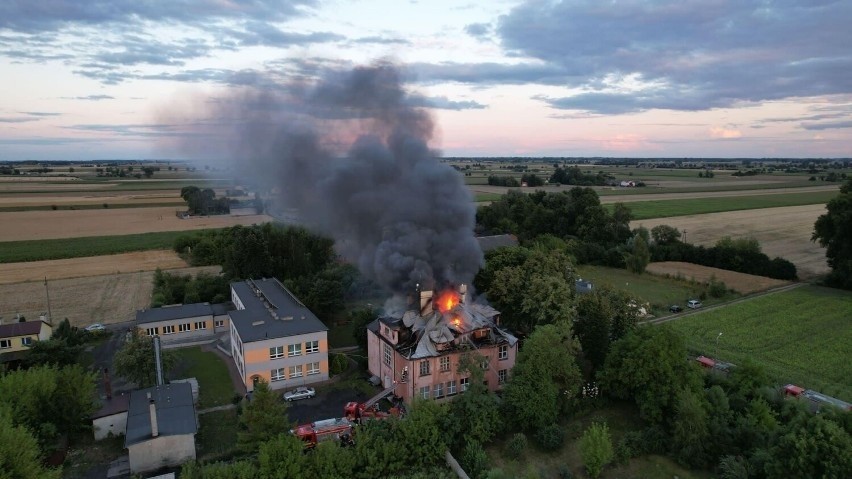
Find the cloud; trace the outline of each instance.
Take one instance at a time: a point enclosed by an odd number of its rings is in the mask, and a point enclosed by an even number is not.
[[[304,45],[314,43],[324,43],[344,40],[346,38],[336,33],[326,32],[296,33],[284,31],[269,23],[261,21],[251,21],[245,23],[242,29],[233,29],[227,32],[228,36],[234,38],[242,46],[256,46],[260,45],[269,46],[284,47],[296,45]]]
[[[83,100],[89,101],[93,101],[110,100],[115,98],[109,95],[101,94],[93,95],[71,97],[62,97],[62,99]]]
[[[505,64],[493,62],[477,63],[463,63],[445,62],[443,63],[413,63],[406,65],[415,75],[417,80],[423,82],[455,82],[487,85],[540,83],[547,84],[564,84],[565,78],[563,71],[556,66],[538,63]]]
[[[411,94],[408,102],[409,106],[432,108],[436,109],[455,110],[482,109],[488,108],[486,105],[470,100],[458,101],[452,100],[444,96],[432,97],[428,97]]]
[[[794,97],[809,97],[852,92],[852,57],[848,53],[848,45],[852,44],[852,30],[847,27],[852,11],[851,2],[817,2],[806,0],[767,3],[759,0],[743,0],[732,2],[697,0],[671,0],[656,2],[620,2],[617,8],[605,8],[595,0],[525,2],[500,18],[497,31],[505,50],[521,58],[535,59],[558,71],[564,86],[587,91],[581,94],[550,102],[553,107],[608,113],[623,113],[648,109],[701,110]],[[635,78],[638,84],[631,91],[620,86],[601,87],[601,80],[610,76]],[[627,102],[623,107],[612,105],[617,99]],[[515,72],[515,78],[525,78],[523,72]],[[789,41],[793,31],[797,41]]]
[[[361,37],[350,40],[351,43],[374,44],[392,44],[409,45],[412,43],[410,41],[405,39],[399,38],[392,38],[377,36],[364,36],[366,37]]]
[[[38,121],[42,118],[34,117],[0,117],[0,123],[22,123],[29,122]]]
[[[27,112],[23,111],[19,111],[18,113],[32,116],[41,117],[60,116],[61,114],[62,113],[54,112],[33,112],[31,111]]]
[[[733,128],[719,127],[714,127],[710,129],[710,137],[717,139],[734,139],[742,137],[742,133],[738,130]]]
[[[842,121],[829,122],[817,123],[802,123],[801,127],[806,130],[816,130],[839,129],[852,128],[852,120],[846,120]]]
[[[491,33],[491,25],[484,23],[473,23],[465,26],[465,32],[469,35],[478,38],[484,37]]]
[[[0,5],[0,28],[24,32],[35,32],[58,29],[70,25],[98,25],[112,23],[142,23],[146,21],[172,23],[198,24],[220,19],[237,19],[244,18],[274,21],[281,21],[304,15],[307,8],[316,5],[315,0],[253,0],[240,2],[215,0],[186,0],[162,2],[153,2],[133,0],[56,0],[49,2],[26,0],[4,0]]]

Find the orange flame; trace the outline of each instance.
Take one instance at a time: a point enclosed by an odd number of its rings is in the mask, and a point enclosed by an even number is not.
[[[452,310],[459,304],[460,298],[459,294],[455,290],[450,289],[440,293],[436,301],[438,308],[441,313],[446,313]]]

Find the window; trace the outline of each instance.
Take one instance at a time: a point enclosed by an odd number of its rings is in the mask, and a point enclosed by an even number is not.
[[[318,353],[319,351],[319,342],[315,340],[316,341],[310,341],[305,343],[305,350],[306,354]]]
[[[424,399],[429,399],[430,397],[430,386],[424,386],[419,389],[421,397]]]
[[[301,343],[295,343],[297,344],[292,344],[288,345],[288,357],[300,356],[301,354]]]
[[[291,379],[294,378],[302,377],[303,375],[303,369],[302,365],[298,365],[294,366],[290,366],[289,369],[289,376]]]
[[[391,348],[389,344],[383,343],[383,359],[384,363],[387,367],[391,365]]]
[[[440,371],[442,372],[446,372],[450,370],[450,358],[447,356],[440,358]]]
[[[435,398],[439,398],[443,397],[443,383],[439,383],[434,386],[434,396]]]
[[[490,369],[489,368],[490,358],[488,358],[486,357],[480,364],[481,368],[484,370]]]
[[[165,335],[169,334],[173,334],[175,333],[175,329],[174,325],[170,325],[168,326],[164,326],[163,329],[163,334]]]
[[[454,381],[450,381],[446,383],[446,390],[447,396],[451,396],[456,394],[456,382]]]
[[[460,380],[460,385],[461,385],[460,389],[462,393],[468,390],[469,386],[469,378],[464,378]]]
[[[498,371],[498,384],[503,384],[506,382],[507,378],[507,371],[506,369],[502,369]]]
[[[273,347],[269,348],[269,353],[270,359],[276,359],[284,357],[284,350],[283,346],[276,346],[278,347]]]
[[[500,360],[504,360],[508,358],[508,345],[500,345],[498,349],[498,359]]]
[[[11,347],[11,340],[5,339],[4,340],[0,340],[0,349],[12,348]]]
[[[320,372],[320,363],[318,362],[315,362],[307,364],[307,375],[312,375],[319,374]]]
[[[206,328],[206,321],[198,321],[200,322],[195,322],[194,328],[197,330],[205,330]]]
[[[159,334],[159,328],[157,327],[153,327],[155,328],[147,328],[146,330],[146,334],[149,336],[154,336]]]
[[[428,360],[424,360],[420,362],[420,376],[425,376],[430,375],[430,361]]]
[[[224,327],[224,320],[220,319],[219,320],[215,320],[214,326],[218,328],[219,327]]]
[[[279,369],[275,369],[271,370],[271,381],[279,381],[284,380],[286,379],[285,372],[284,368],[277,368]]]
[[[32,338],[30,337],[25,337],[20,339],[23,346],[28,346],[32,344]]]
[[[178,329],[180,333],[181,332],[185,332],[190,331],[191,327],[190,323],[182,323],[184,324],[180,324]]]

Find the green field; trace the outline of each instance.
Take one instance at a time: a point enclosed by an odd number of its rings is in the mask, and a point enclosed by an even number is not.
[[[628,292],[650,303],[651,307],[650,313],[656,316],[667,315],[669,306],[677,304],[685,308],[686,301],[699,297],[700,293],[705,289],[704,285],[690,282],[690,281],[648,274],[637,275],[623,269],[586,265],[577,267],[579,277],[591,281],[597,287],[607,284],[614,288]],[[708,297],[701,301],[708,306],[722,301],[726,298],[718,299]]]
[[[818,191],[820,192],[797,193],[766,195],[749,195],[745,196],[649,201],[638,201],[625,203],[633,213],[634,219],[640,220],[645,219],[713,213],[719,212],[820,204],[824,204],[839,194],[834,191]],[[608,209],[612,210],[614,205],[605,205]]]
[[[210,412],[199,416],[200,425],[196,439],[198,459],[208,461],[220,460],[228,458],[236,452],[237,440],[237,433],[239,429],[239,419],[235,409]]]
[[[485,202],[496,201],[500,199],[503,195],[496,193],[477,193],[475,196],[475,202]]]
[[[190,231],[176,231],[147,233],[128,235],[85,237],[41,240],[0,242],[0,263],[22,262],[83,257],[162,249],[172,249],[175,239],[182,235],[199,233],[212,230],[194,230]]]
[[[33,211],[58,210],[77,210],[102,209],[148,208],[159,207],[181,206],[186,204],[183,200],[177,199],[170,202],[146,203],[121,203],[117,204],[106,201],[101,204],[83,204],[75,205],[71,204],[47,205],[17,206],[12,206],[0,207],[0,212]]]
[[[763,365],[778,384],[792,383],[852,402],[852,296],[851,292],[813,286],[806,286],[792,290],[760,296],[716,309],[706,311],[666,323],[683,335],[690,350],[736,364],[750,358]]]

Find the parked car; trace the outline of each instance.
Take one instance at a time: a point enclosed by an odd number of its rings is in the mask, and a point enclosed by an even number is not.
[[[306,387],[299,387],[295,389],[287,392],[283,394],[284,401],[293,401],[297,400],[310,398],[314,397],[316,393],[314,388]]]
[[[702,305],[701,301],[697,300],[689,300],[687,304],[687,306],[691,309],[697,309],[702,307]]]
[[[671,307],[670,305],[669,311],[672,313],[678,313],[682,311],[682,308],[678,305],[672,305]]]
[[[105,331],[105,328],[106,329],[104,325],[100,323],[96,323],[85,327],[86,332],[87,331],[92,332],[96,332]]]

